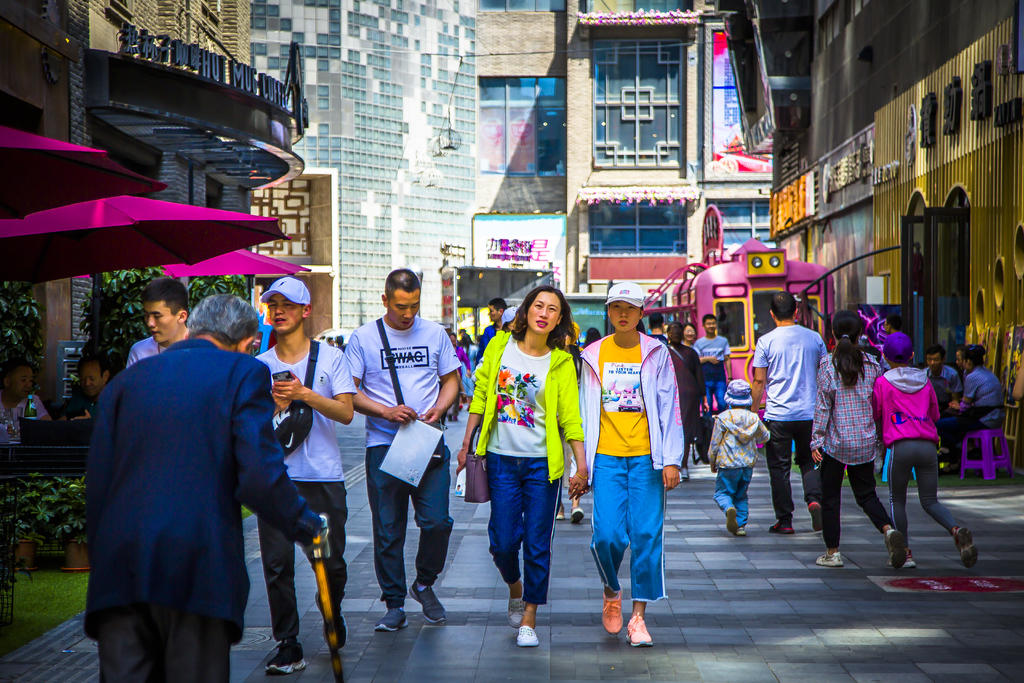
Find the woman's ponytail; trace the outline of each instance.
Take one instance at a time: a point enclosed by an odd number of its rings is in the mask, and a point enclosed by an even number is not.
[[[863,374],[864,361],[863,352],[857,343],[863,331],[863,325],[858,314],[847,310],[842,310],[834,314],[832,321],[832,330],[837,342],[832,355],[832,364],[846,386],[854,386]]]

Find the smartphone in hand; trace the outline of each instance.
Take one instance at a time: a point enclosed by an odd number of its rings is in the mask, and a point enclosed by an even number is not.
[[[273,373],[272,376],[273,381],[277,382],[290,381],[294,379],[295,377],[292,372],[285,370],[287,371],[282,371]]]

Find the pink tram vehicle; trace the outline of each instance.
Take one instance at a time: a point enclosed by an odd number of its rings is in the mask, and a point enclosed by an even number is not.
[[[732,377],[752,379],[751,362],[756,341],[775,327],[768,308],[772,294],[780,290],[790,291],[800,299],[797,321],[825,335],[827,318],[834,305],[834,284],[826,267],[788,258],[783,249],[771,248],[753,237],[741,245],[725,249],[721,214],[716,206],[708,205],[703,224],[703,261],[677,269],[646,299],[645,313],[662,312],[667,318],[695,324],[699,337],[704,335],[701,321],[705,314],[714,314],[718,320],[718,332],[730,342]]]

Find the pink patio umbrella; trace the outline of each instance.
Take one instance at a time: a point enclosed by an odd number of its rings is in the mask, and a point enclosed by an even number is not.
[[[75,276],[84,273],[180,263],[193,264],[234,250],[285,237],[278,227],[278,219],[138,197],[121,196],[68,205],[31,214],[23,219],[0,220],[0,279],[37,282]]]
[[[0,168],[4,169],[4,179],[0,186],[0,219],[21,217],[34,212],[82,201],[127,194],[134,195],[156,192],[164,189],[167,185],[136,173],[111,160],[103,150],[80,146],[6,127],[0,125]]]
[[[301,271],[310,271],[303,266],[242,249],[230,252],[190,265],[181,263],[163,266],[170,277],[189,277],[235,275],[292,275]]]

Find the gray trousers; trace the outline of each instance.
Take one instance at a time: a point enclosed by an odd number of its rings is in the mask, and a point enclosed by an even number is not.
[[[957,525],[950,511],[938,501],[937,492],[938,463],[936,444],[928,440],[912,439],[904,439],[893,442],[888,477],[890,496],[890,515],[895,526],[909,542],[908,525],[906,510],[907,491],[912,468],[915,471],[919,501],[925,511],[949,532]]]
[[[297,638],[299,631],[299,618],[294,584],[295,570],[294,543],[275,527],[258,520],[258,530],[263,569],[267,588],[273,635],[278,642],[291,638]],[[327,515],[329,523],[328,539],[331,555],[325,563],[332,596],[336,602],[335,613],[340,615],[340,605],[343,598],[347,581],[347,568],[344,558],[346,541],[345,526],[347,519],[346,491],[344,482],[311,482],[295,481],[296,488],[314,512]]]
[[[222,619],[204,616],[150,603],[141,603],[133,605],[106,609],[95,615],[100,667],[100,682],[105,683],[124,683],[227,682],[229,678],[229,656],[231,643],[237,634],[237,627]]]

